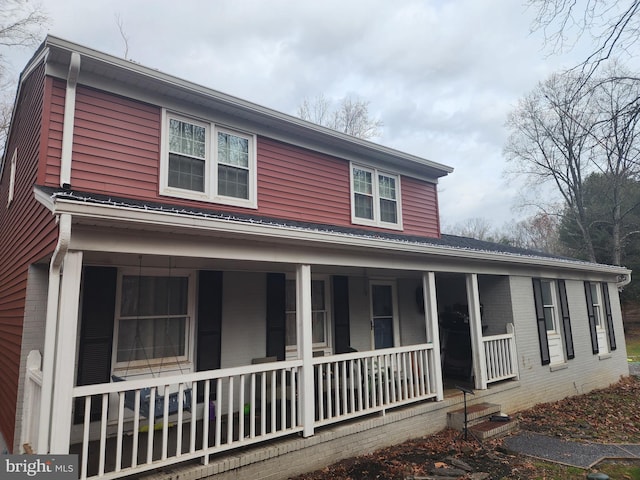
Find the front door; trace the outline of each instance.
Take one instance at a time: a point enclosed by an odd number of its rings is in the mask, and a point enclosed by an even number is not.
[[[371,305],[372,319],[371,323],[372,327],[373,346],[375,349],[390,348],[394,346],[395,309],[395,298],[393,285],[386,283],[373,283],[371,286]]]

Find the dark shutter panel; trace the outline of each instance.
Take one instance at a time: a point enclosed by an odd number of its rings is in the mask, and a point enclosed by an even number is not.
[[[347,353],[351,351],[350,342],[350,328],[349,305],[349,289],[347,276],[332,276],[333,290],[333,311],[334,333],[334,350],[336,354]]]
[[[595,313],[593,305],[593,302],[590,285],[591,286],[590,282],[585,281],[584,284],[586,301],[590,333],[591,337],[592,349],[592,354],[598,354],[599,351],[596,328],[596,322]]]
[[[115,313],[115,306],[117,275],[117,269],[113,267],[96,267],[88,266],[84,268],[82,290],[82,303],[77,381],[77,386],[105,383],[110,383]],[[101,413],[101,405],[100,396],[96,396],[92,398],[91,413],[91,420],[99,420]],[[84,403],[83,399],[78,399],[75,404],[74,423],[81,423],[84,419]]]
[[[611,308],[608,285],[607,283],[602,283],[602,291],[606,317],[608,338],[609,342],[609,346],[611,351],[616,350],[616,342],[614,330],[613,319]]]
[[[277,273],[268,273],[267,276],[266,322],[267,326],[267,335],[266,356],[275,356],[279,360],[285,360],[286,324],[285,306],[286,294],[286,278],[285,274]]]
[[[571,326],[569,309],[567,297],[565,281],[563,280],[558,280],[557,284],[559,297],[560,309],[562,320],[562,324],[564,341],[567,357],[567,359],[571,359],[575,358],[574,346],[573,343]]]
[[[197,318],[197,334],[196,371],[202,371],[219,369],[221,365],[221,341],[223,272],[215,271],[198,271],[198,295]],[[197,401],[202,402],[204,398],[204,383],[200,381],[197,391]]]
[[[550,363],[550,356],[544,312],[542,294],[541,280],[534,278],[533,281],[533,287],[536,315],[537,327],[542,365],[546,365]]]

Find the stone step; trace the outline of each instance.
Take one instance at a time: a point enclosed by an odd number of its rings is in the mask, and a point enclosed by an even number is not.
[[[495,404],[484,402],[467,406],[467,423],[469,427],[488,419],[490,416],[499,414],[502,406]],[[461,408],[447,413],[447,425],[451,428],[458,430],[463,430],[464,426],[464,408]]]
[[[512,419],[508,421],[499,420],[499,421],[487,420],[469,427],[469,432],[471,432],[475,438],[481,441],[493,438],[497,438],[513,432],[518,428],[518,424],[517,420]]]

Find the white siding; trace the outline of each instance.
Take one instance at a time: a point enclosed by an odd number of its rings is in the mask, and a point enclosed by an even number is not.
[[[266,356],[266,274],[262,273],[225,271],[223,275],[223,291],[221,357],[221,367],[226,368],[247,365],[251,364],[251,359]]]

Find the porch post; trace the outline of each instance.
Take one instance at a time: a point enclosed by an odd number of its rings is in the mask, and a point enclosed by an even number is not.
[[[477,274],[466,274],[466,280],[467,298],[473,362],[473,368],[475,380],[475,388],[480,389],[487,389],[486,361],[482,337],[481,315]]]
[[[298,265],[296,271],[296,314],[298,350],[303,363],[300,382],[301,396],[301,412],[304,437],[312,436],[314,432],[315,393],[314,388],[314,376],[312,336],[312,310],[311,287],[311,272],[310,265]]]
[[[439,328],[435,276],[434,272],[423,273],[422,283],[425,313],[425,320],[426,334],[427,342],[433,343],[433,348],[429,360],[431,378],[435,380],[436,401],[443,401],[443,385],[441,361],[441,354],[439,338]]]
[[[83,255],[81,251],[69,251],[66,255],[63,267],[60,295],[59,322],[55,350],[54,387],[52,403],[51,435],[50,454],[68,454],[69,450],[72,415],[72,392],[74,385],[75,362],[80,286]]]

